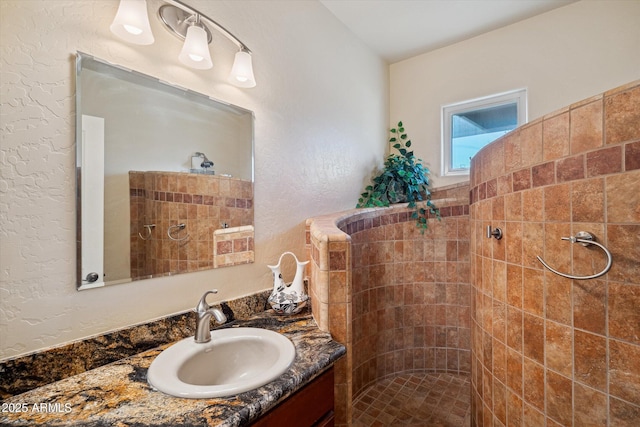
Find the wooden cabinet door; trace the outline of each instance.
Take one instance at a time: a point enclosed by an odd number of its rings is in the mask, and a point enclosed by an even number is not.
[[[333,411],[334,407],[334,371],[332,367],[303,388],[271,410],[253,423],[251,427],[332,427],[334,423]]]

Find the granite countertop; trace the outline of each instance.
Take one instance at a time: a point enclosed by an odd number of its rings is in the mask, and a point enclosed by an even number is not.
[[[245,320],[235,321],[223,327],[257,327],[278,331],[291,340],[296,348],[296,357],[290,369],[273,382],[254,390],[226,398],[198,399],[188,399],[173,397],[152,389],[146,378],[147,370],[153,360],[168,344],[9,398],[1,402],[0,425],[27,426],[39,425],[56,426],[140,426],[247,426],[282,400],[296,391],[328,368],[346,352],[344,346],[332,340],[328,333],[320,331],[308,312],[288,317],[278,316],[271,309]]]

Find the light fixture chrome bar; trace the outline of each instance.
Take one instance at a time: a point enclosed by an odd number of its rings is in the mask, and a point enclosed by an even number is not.
[[[188,28],[192,25],[196,25],[204,29],[207,35],[207,42],[209,45],[212,41],[212,34],[210,30],[207,26],[200,23],[200,15],[194,14],[190,12],[169,4],[164,4],[158,10],[158,15],[160,19],[170,32],[172,34],[183,41],[186,40],[187,32]]]
[[[218,31],[238,47],[228,80],[233,85],[243,88],[251,88],[256,86],[250,49],[234,35],[224,27],[206,15],[178,0],[162,0],[163,4],[158,11],[158,16],[168,30],[173,34],[184,41],[178,60],[190,68],[201,70],[211,69],[213,65],[208,45],[212,42],[212,35],[210,26]],[[121,0],[115,19],[110,28],[115,35],[131,43],[138,44],[151,44],[154,40],[148,21],[147,0]]]
[[[162,0],[166,3],[176,7],[184,11],[193,15],[199,16],[201,20],[203,19],[213,26],[226,37],[239,47],[243,51],[251,54],[251,50],[241,41],[237,37],[224,27],[206,15],[199,11],[193,8],[178,0]],[[163,22],[166,23],[163,18]]]

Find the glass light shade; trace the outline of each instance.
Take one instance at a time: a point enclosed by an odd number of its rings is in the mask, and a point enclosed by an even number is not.
[[[232,84],[239,87],[248,88],[255,87],[256,83],[252,66],[252,58],[250,53],[242,50],[236,53],[234,62],[228,80]]]
[[[207,34],[205,30],[199,26],[193,25],[187,29],[187,35],[180,54],[179,59],[181,62],[189,67],[197,69],[209,69],[213,66],[209,51]]]
[[[110,27],[110,31],[122,39],[131,43],[143,45],[148,45],[154,43],[154,37],[151,30],[147,12],[147,7],[146,0],[121,0],[114,20]]]

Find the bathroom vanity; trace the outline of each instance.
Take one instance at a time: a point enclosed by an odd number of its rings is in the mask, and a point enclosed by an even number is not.
[[[251,427],[278,427],[287,426],[310,427],[326,427],[334,425],[334,368],[332,367],[300,390],[253,423]]]
[[[269,310],[246,319],[231,322],[223,327],[256,327],[277,331],[292,341],[296,350],[295,359],[287,371],[273,381],[256,389],[225,398],[189,399],[172,397],[154,389],[147,383],[147,370],[157,355],[172,344],[165,345],[3,400],[0,425],[31,426],[35,425],[94,426],[118,425],[155,426],[197,425],[202,426],[274,426],[278,425],[315,426],[332,425],[333,407],[333,363],[345,353],[345,347],[332,340],[330,335],[319,330],[308,310],[293,316],[282,317]]]

